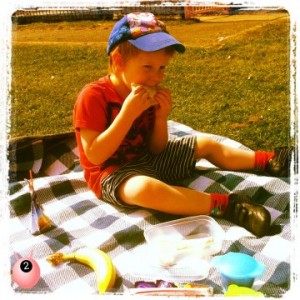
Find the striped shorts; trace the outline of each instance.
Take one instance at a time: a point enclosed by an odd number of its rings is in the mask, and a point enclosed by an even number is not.
[[[196,136],[185,136],[183,137],[170,139],[165,150],[158,155],[155,155],[148,153],[128,163],[112,173],[102,181],[102,200],[111,204],[126,207],[133,207],[126,204],[118,197],[118,187],[127,179],[133,176],[142,175],[151,177],[162,181],[168,184],[178,184],[180,180],[187,178],[192,176],[195,169],[195,152]]]

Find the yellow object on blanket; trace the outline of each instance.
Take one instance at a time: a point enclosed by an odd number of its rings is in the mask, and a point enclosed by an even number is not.
[[[59,253],[55,253],[47,257],[47,261],[55,266],[67,261],[73,260],[86,265],[93,269],[96,273],[98,290],[99,294],[102,294],[108,290],[113,287],[116,277],[116,270],[110,257],[104,252],[96,248],[82,248],[73,253],[67,254]]]
[[[264,294],[253,289],[248,287],[243,287],[232,284],[230,285],[229,285],[228,289],[224,295],[226,297],[247,297],[245,296],[252,297],[264,297]]]

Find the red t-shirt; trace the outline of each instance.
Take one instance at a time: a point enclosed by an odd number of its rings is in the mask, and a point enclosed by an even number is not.
[[[110,80],[109,76],[107,76],[85,86],[78,96],[74,106],[73,115],[73,123],[75,130],[77,143],[80,156],[80,162],[84,170],[84,175],[90,189],[99,197],[101,197],[101,181],[115,170],[131,160],[143,154],[147,151],[147,143],[149,134],[153,128],[154,118],[154,112],[153,108],[148,109],[137,118],[133,124],[127,135],[115,153],[108,159],[100,165],[95,165],[90,162],[85,155],[83,149],[80,136],[80,128],[90,129],[101,133],[107,129],[119,113],[124,101],[116,92],[113,85]]]

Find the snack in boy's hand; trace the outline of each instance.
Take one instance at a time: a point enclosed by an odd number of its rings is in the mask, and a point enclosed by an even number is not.
[[[152,98],[150,99],[155,100],[155,96],[157,91],[157,87],[155,86],[147,86],[143,85],[143,88],[147,91],[149,98]],[[132,88],[136,88],[141,85],[133,83],[131,84]],[[156,105],[159,106],[158,102]]]
[[[150,98],[154,99],[154,97],[157,91],[157,87],[153,86],[145,86],[144,84],[143,88],[146,89],[147,92]],[[131,84],[132,88],[136,88],[141,85],[133,83]]]
[[[147,91],[150,98],[154,99],[155,95],[156,95],[157,89],[156,87],[146,86],[143,87],[147,90]]]

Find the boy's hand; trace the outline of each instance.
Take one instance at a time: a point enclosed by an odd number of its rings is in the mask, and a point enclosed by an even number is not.
[[[133,121],[138,117],[147,109],[158,104],[155,98],[150,96],[146,88],[140,85],[132,85],[132,90],[131,92],[125,100],[123,104],[123,108],[126,112],[127,117],[131,118],[132,122]]]
[[[169,114],[171,112],[172,106],[172,100],[171,93],[169,89],[159,87],[156,93],[155,98],[158,104],[156,107],[156,113],[155,111],[156,118],[166,118]]]

